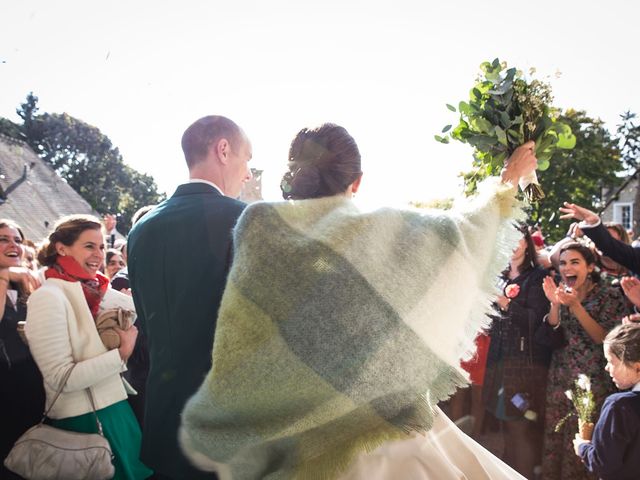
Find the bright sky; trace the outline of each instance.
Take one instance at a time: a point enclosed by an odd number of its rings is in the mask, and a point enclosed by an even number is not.
[[[557,107],[583,109],[615,128],[620,113],[629,109],[640,114],[638,87],[640,72],[637,25],[640,3],[629,0],[541,0],[534,2],[458,0],[453,2],[350,0],[272,0],[90,1],[4,0],[0,7],[0,115],[16,121],[15,109],[31,90],[39,97],[41,112],[66,112],[100,128],[118,146],[128,164],[153,176],[162,190],[171,194],[176,186],[188,177],[179,142],[184,129],[198,117],[219,113],[236,121],[253,140],[254,167],[264,169],[263,192],[266,199],[280,199],[278,186],[292,137],[303,127],[329,121],[346,126],[360,146],[365,174],[360,196],[375,202],[390,204],[452,196],[460,192],[458,173],[470,167],[471,149],[465,145],[440,145],[432,136],[457,119],[444,105],[466,99],[481,62],[498,57],[521,69],[534,66],[545,75],[561,70],[561,78],[552,80]]]

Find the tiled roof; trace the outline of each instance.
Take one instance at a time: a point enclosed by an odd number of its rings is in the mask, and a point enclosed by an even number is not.
[[[97,214],[85,200],[76,192],[24,143],[0,135],[0,218],[9,218],[20,225],[26,237],[36,242],[42,240],[59,217],[70,214]]]

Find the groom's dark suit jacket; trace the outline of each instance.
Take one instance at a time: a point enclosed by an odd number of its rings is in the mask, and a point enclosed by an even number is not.
[[[232,245],[232,229],[246,204],[222,195],[212,186],[202,183],[187,183],[179,186],[174,195],[143,217],[130,233],[128,241],[129,276],[139,324],[147,336],[150,360],[150,370],[147,385],[141,459],[150,467],[162,475],[176,479],[216,478],[193,469],[180,450],[177,439],[181,412],[187,400],[197,389],[210,369],[212,348],[218,310],[230,265]]]

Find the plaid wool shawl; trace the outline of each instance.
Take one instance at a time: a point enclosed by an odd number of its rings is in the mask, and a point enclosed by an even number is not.
[[[406,438],[412,431],[425,432],[433,425],[433,406],[467,383],[466,375],[459,367],[460,358],[472,351],[475,334],[486,325],[496,277],[506,263],[519,237],[511,222],[522,214],[512,189],[491,178],[483,183],[480,195],[449,212],[429,213],[391,209],[362,212],[345,196],[300,201],[254,204],[247,208],[234,231],[234,259],[219,313],[213,351],[213,366],[200,389],[185,405],[180,436],[184,452],[202,468],[215,469],[221,479],[335,479],[361,451],[372,451],[386,441]]]

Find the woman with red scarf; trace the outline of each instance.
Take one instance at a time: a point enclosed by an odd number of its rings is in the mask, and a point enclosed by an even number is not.
[[[126,362],[133,350],[137,334],[135,325],[126,330],[115,329],[121,341],[118,348],[108,350],[102,342],[95,325],[95,320],[102,307],[110,303],[114,306],[126,306],[130,298],[109,288],[109,280],[98,271],[104,260],[104,238],[100,221],[96,217],[76,215],[60,219],[39,252],[38,259],[41,265],[48,267],[45,272],[46,281],[29,299],[27,312],[26,333],[31,351],[43,376],[48,408],[70,369],[71,373],[59,397],[48,414],[52,424],[58,428],[85,433],[97,433],[97,425],[94,414],[94,408],[114,453],[115,479],[141,479],[149,477],[152,473],[139,459],[141,435],[139,426],[127,401],[127,387],[120,375],[126,368]]]

